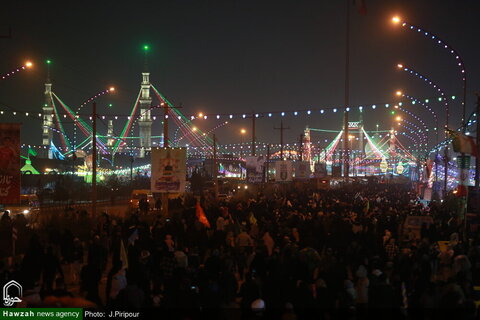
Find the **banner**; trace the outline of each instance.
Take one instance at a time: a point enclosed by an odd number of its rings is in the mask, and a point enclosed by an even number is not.
[[[472,186],[468,186],[467,210],[467,213],[480,214],[480,188],[479,188]]]
[[[247,182],[250,183],[259,183],[263,182],[264,175],[264,171],[265,157],[261,156],[248,156],[250,157],[246,157],[246,168]]]
[[[323,178],[327,176],[327,168],[325,163],[315,163],[314,168],[314,174],[316,178]]]
[[[0,204],[16,204],[20,203],[20,124],[16,123],[0,123]]]
[[[275,164],[276,173],[275,175],[275,179],[277,182],[281,182],[292,181],[292,163],[289,159],[284,161],[276,161]]]
[[[296,162],[295,163],[295,179],[305,180],[310,178],[310,173],[311,173],[310,169],[310,165],[309,162],[305,161],[298,161]]]
[[[177,193],[185,191],[186,177],[186,149],[182,148],[160,148],[156,149],[152,149],[151,156],[151,189],[152,193]]]

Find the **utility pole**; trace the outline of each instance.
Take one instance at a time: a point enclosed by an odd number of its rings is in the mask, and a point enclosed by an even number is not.
[[[300,161],[303,161],[303,146],[304,138],[304,134],[300,134],[300,146],[299,157]]]
[[[96,213],[97,191],[96,175],[97,168],[97,143],[96,138],[97,132],[96,123],[97,115],[96,106],[96,102],[93,102],[92,111],[92,122],[93,120],[92,127],[92,217],[96,219]]]
[[[476,96],[477,96],[476,115],[477,119],[476,124],[476,139],[477,155],[475,162],[476,167],[475,168],[475,187],[479,188],[480,182],[480,121],[478,120],[480,117],[480,94],[477,93]]]
[[[255,119],[255,114],[256,113],[252,112],[252,146],[251,155],[254,156],[255,156],[256,151],[255,148],[255,142],[256,138],[255,135],[256,126]]]
[[[270,154],[270,144],[268,144],[267,147],[267,154],[265,170],[265,182],[268,183],[269,179],[269,175],[268,177],[269,172],[269,168]]]
[[[213,175],[214,185],[215,199],[218,199],[218,178],[217,159],[217,151],[216,140],[216,136],[217,135],[213,134],[213,168],[212,173]]]
[[[347,181],[348,181],[349,175],[349,138],[348,117],[348,111],[344,111],[344,136],[343,140],[344,152],[343,156],[344,168],[344,176],[346,180]]]
[[[350,11],[351,1],[347,0],[346,3],[347,7],[346,14],[346,35],[345,58],[345,92],[344,100],[345,98],[344,127],[344,176],[347,182],[349,177],[349,152],[348,139],[349,135],[348,120],[349,93],[350,71],[349,61],[350,49]]]
[[[130,157],[130,186],[132,189],[133,191],[133,163],[134,161],[133,152]]]
[[[169,114],[168,116],[169,110],[169,108],[168,103],[164,102],[164,124],[163,128],[164,134],[164,139],[163,146],[164,148],[168,148],[169,147],[168,138],[169,140],[168,133],[168,120]]]
[[[168,139],[169,141],[168,132],[168,118],[169,108],[168,103],[164,102],[164,117],[163,126],[164,136],[163,147],[165,148],[169,148],[169,146]],[[168,194],[169,193],[165,192],[161,194],[162,204],[162,208],[163,214],[164,216],[168,216],[168,211],[169,199]]]
[[[284,130],[287,130],[291,128],[287,127],[284,127],[283,125],[283,121],[281,121],[280,128],[278,128],[274,127],[274,130],[280,130],[280,145],[281,149],[280,150],[280,155],[282,161],[283,159],[283,149],[284,143],[283,134]]]

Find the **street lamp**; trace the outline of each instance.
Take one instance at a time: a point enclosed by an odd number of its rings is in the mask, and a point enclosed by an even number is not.
[[[0,76],[1,80],[8,78],[16,73],[26,69],[29,69],[33,67],[33,63],[30,61],[26,61],[24,65],[18,67],[5,74],[1,75]]]
[[[445,118],[445,138],[447,141],[448,137],[449,115],[449,103],[444,91],[435,83],[425,76],[419,73],[413,69],[402,65],[403,66],[398,68],[415,76],[419,79],[422,80],[436,90],[440,95],[439,101],[444,101],[444,106],[446,115]],[[445,145],[444,156],[444,172],[445,176],[444,181],[444,193],[446,194],[447,190],[448,166],[448,145]],[[462,126],[464,121],[462,120]]]

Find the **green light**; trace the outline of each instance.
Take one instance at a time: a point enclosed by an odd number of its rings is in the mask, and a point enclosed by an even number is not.
[[[453,101],[456,97],[457,96],[452,96],[451,98]]]
[[[148,51],[149,49],[149,45],[144,45],[143,47],[144,51]]]
[[[111,103],[107,106],[112,107],[113,107],[113,104]]]
[[[47,65],[48,64],[51,64],[52,61],[48,59],[49,60],[46,60]]]
[[[444,98],[440,97],[439,96],[438,101],[442,101],[443,99]]]
[[[429,99],[425,99],[425,103],[429,103]]]
[[[391,111],[391,114],[394,115],[395,113],[395,111]]]

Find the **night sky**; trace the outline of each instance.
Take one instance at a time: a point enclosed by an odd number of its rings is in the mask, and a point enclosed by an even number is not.
[[[345,16],[347,1],[278,0],[274,1],[230,0],[208,1],[179,0],[172,1],[10,1],[3,3],[0,13],[0,34],[6,34],[12,27],[13,39],[0,39],[0,73],[6,73],[30,59],[35,63],[34,69],[0,81],[0,110],[41,111],[46,70],[45,59],[52,59],[51,72],[54,92],[71,107],[75,108],[92,95],[112,85],[118,89],[116,94],[98,99],[99,114],[126,114],[130,112],[140,87],[143,58],[142,45],[150,44],[149,63],[152,83],[187,115],[201,111],[208,113],[290,111],[342,106],[344,101],[345,35]],[[392,25],[391,17],[397,14],[409,22],[432,32],[448,43],[460,53],[467,69],[468,85],[467,115],[474,109],[476,91],[480,91],[479,2],[472,0],[366,0],[368,15],[360,16],[352,4],[351,11],[351,79],[350,106],[369,105],[396,101],[394,93],[398,88],[418,98],[435,97],[435,91],[423,82],[394,67],[400,62],[428,76],[449,94],[458,96],[451,106],[452,127],[460,126],[462,85],[459,71],[453,56],[420,34]],[[286,131],[286,142],[295,142],[306,125],[314,128],[341,129],[342,113],[328,111],[322,115],[317,111],[310,116],[285,116],[282,121],[292,129]],[[41,124],[39,120],[2,115],[1,122],[23,122],[22,143],[41,144]],[[386,108],[366,108],[364,114],[367,130],[374,130],[377,122],[381,129],[389,129],[393,121]],[[258,119],[257,139],[262,142],[279,143],[279,135],[272,127],[280,125],[280,116]],[[240,143],[240,127],[249,130],[250,121],[239,119],[216,131],[221,143]],[[433,127],[432,117],[419,106],[409,108]],[[221,121],[210,119],[196,124],[206,132]],[[432,103],[442,123],[444,119],[443,105]],[[315,134],[313,140],[331,138],[333,134]],[[115,123],[116,135],[123,128],[125,119]],[[359,117],[356,110],[350,113],[351,121]],[[158,123],[154,125],[154,134],[159,134],[161,129]],[[101,122],[99,132],[106,132]],[[72,125],[67,123],[66,128],[71,132]]]

